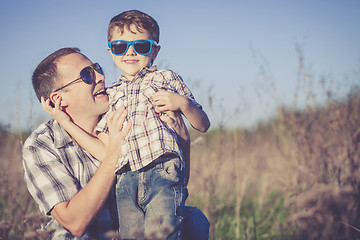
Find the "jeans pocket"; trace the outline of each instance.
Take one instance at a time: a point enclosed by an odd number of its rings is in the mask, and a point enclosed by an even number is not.
[[[116,176],[116,189],[121,187],[123,185],[121,183],[124,178],[125,174],[126,173],[121,173],[121,174]]]
[[[182,166],[182,162],[180,158],[177,157],[164,162],[160,165],[163,167],[159,168],[159,175],[166,179],[174,182],[178,182],[182,180],[183,180],[184,176],[183,168]]]

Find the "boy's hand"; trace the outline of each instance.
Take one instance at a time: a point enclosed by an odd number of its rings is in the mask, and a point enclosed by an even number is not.
[[[71,119],[69,115],[65,112],[61,106],[61,97],[58,98],[55,103],[53,108],[50,104],[50,99],[44,100],[44,97],[41,97],[41,103],[43,110],[49,114],[54,118],[61,124],[71,121]]]
[[[160,113],[168,111],[175,111],[182,110],[182,109],[188,102],[187,98],[183,96],[173,92],[165,91],[160,91],[153,94],[152,98],[156,113]]]

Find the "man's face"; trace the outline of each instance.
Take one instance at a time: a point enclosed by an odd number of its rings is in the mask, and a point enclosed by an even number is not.
[[[147,55],[143,55],[137,54],[134,50],[130,45],[127,51],[124,55],[117,56],[112,54],[112,58],[117,66],[124,74],[127,79],[132,80],[139,71],[143,68],[149,66],[156,57],[160,47],[153,46],[151,52]],[[110,41],[116,40],[120,40],[131,41],[142,39],[147,39],[151,40],[150,35],[145,29],[142,33],[138,31],[135,25],[130,25],[130,30],[125,26],[123,33],[116,27],[113,31],[112,38]],[[110,48],[108,48],[109,53],[111,54]]]
[[[105,94],[97,94],[105,89],[105,76],[98,73],[95,71],[95,78],[91,84],[87,84],[81,80],[77,81],[56,93],[62,98],[62,105],[67,113],[74,119],[93,119],[93,117],[97,117],[107,111],[109,107],[108,102],[108,96]],[[77,53],[73,53],[58,59],[57,67],[61,82],[60,86],[63,86],[80,77],[80,71],[84,68],[92,65],[93,63],[83,55]]]

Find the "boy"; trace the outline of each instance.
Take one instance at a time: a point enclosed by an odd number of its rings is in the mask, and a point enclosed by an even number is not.
[[[112,55],[114,62],[125,75],[120,76],[119,81],[108,90],[110,109],[107,115],[124,105],[128,112],[127,122],[133,124],[122,148],[122,156],[119,160],[117,168],[118,180],[116,192],[121,237],[131,237],[144,233],[148,237],[158,237],[149,234],[161,232],[169,239],[180,239],[182,232],[183,209],[187,193],[185,185],[184,168],[182,151],[175,131],[160,120],[169,117],[165,114],[169,111],[180,111],[188,120],[193,127],[202,132],[206,132],[210,125],[207,115],[195,101],[190,91],[179,76],[170,70],[157,70],[156,66],[151,67],[160,49],[159,43],[159,28],[155,20],[148,15],[136,10],[132,10],[117,15],[110,22],[108,30],[108,50]],[[86,149],[97,158],[101,160],[105,151],[105,147],[108,143],[106,116],[102,118],[95,129],[98,138],[86,134],[79,128],[69,121],[59,119],[54,116],[73,137]],[[56,99],[55,108],[60,109],[61,99]]]
[[[140,213],[136,210],[141,207],[140,216],[145,213],[145,234],[156,230],[156,218],[161,217],[160,221],[175,228],[175,232],[180,233],[179,229],[181,225],[179,220],[170,216],[164,217],[170,212],[175,216],[181,214],[186,196],[183,175],[181,150],[176,140],[176,134],[158,119],[158,113],[166,113],[166,111],[181,111],[195,129],[204,132],[208,129],[210,124],[206,114],[195,101],[190,91],[178,75],[169,70],[157,70],[156,67],[151,67],[160,49],[159,43],[159,28],[157,23],[151,16],[136,10],[131,10],[115,16],[110,22],[108,30],[108,49],[115,63],[124,74],[119,79],[118,84],[109,89],[109,101],[114,109],[124,104],[129,112],[128,119],[133,125],[128,137],[127,153],[121,162],[120,167],[129,163],[131,170],[139,171],[138,179],[124,176],[120,177],[119,187],[117,191],[118,206],[127,209],[134,207],[134,212]],[[162,182],[160,186],[144,190],[142,186],[151,181],[151,176],[157,178],[153,171],[163,167],[170,173],[164,177],[170,181]],[[162,192],[166,192],[170,189],[171,194],[177,193],[171,199],[172,205],[160,198]],[[133,190],[126,189],[127,184],[122,184],[121,180],[125,183],[130,179],[139,183],[134,185]],[[135,198],[128,201],[123,200],[129,191],[136,195],[135,189],[140,189]],[[95,130],[102,132],[106,127],[100,126],[106,122],[104,117]],[[179,203],[177,209],[172,206],[174,201]],[[124,213],[119,208],[119,219]],[[138,202],[137,206],[133,206],[132,201]],[[146,191],[150,191],[149,195],[143,196]],[[127,223],[121,222],[119,226],[123,226]],[[151,193],[156,196],[151,199]],[[151,184],[157,184],[154,180]],[[179,172],[175,171],[179,167]],[[127,225],[131,227],[132,223]],[[166,174],[165,170],[162,174]]]

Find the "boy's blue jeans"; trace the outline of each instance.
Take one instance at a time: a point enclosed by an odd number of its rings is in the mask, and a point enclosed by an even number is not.
[[[187,197],[187,190],[185,186],[184,165],[180,158],[173,154],[165,154],[154,162],[140,170],[135,172],[127,171],[119,175],[116,187],[116,194],[119,222],[120,238],[143,238],[143,237],[152,239],[156,238],[161,239],[181,239],[184,226],[183,221],[185,216],[184,209],[185,200]]]

